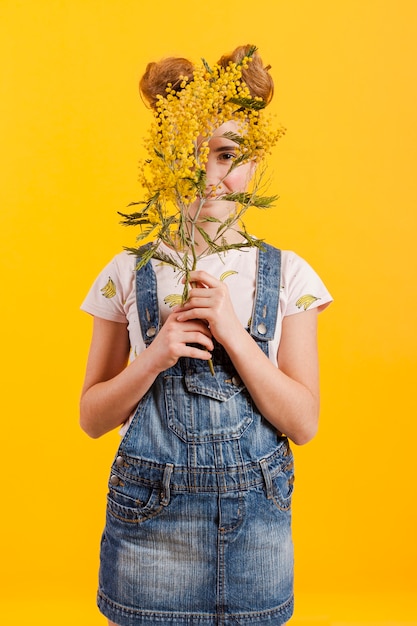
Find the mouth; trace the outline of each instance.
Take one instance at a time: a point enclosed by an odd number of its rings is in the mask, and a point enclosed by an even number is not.
[[[218,196],[224,195],[224,191],[221,191],[221,185],[217,184],[211,184],[206,187],[205,192],[207,198],[216,197],[220,197]]]
[[[222,198],[228,194],[224,191],[221,191],[220,188],[213,185],[213,186],[210,187],[206,189],[205,195],[205,199],[207,200],[211,199],[218,200],[222,200]]]

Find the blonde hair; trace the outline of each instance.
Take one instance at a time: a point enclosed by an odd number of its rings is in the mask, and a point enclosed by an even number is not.
[[[140,92],[142,96],[152,109],[156,109],[157,100],[160,95],[165,96],[168,85],[177,92],[184,87],[184,80],[192,81],[194,70],[194,64],[187,59],[180,57],[169,57],[156,62],[150,62],[147,66],[144,74],[139,83]],[[267,104],[271,101],[274,90],[273,80],[269,73],[270,66],[264,67],[261,57],[255,52],[247,68],[242,70],[242,78],[249,90],[252,97],[260,97]],[[222,56],[218,62],[219,67],[227,68],[230,62],[240,63],[253,47],[248,44],[236,48],[233,52]]]
[[[261,58],[257,51],[252,55],[252,62],[248,64],[247,69],[242,69],[242,77],[250,92],[252,97],[260,97],[267,104],[271,101],[274,91],[274,85],[273,80],[269,72],[270,66],[265,67]],[[236,48],[232,53],[222,56],[217,64],[225,68],[232,62],[240,63],[253,47],[248,44]]]

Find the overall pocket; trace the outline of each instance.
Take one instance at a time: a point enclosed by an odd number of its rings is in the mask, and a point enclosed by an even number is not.
[[[165,395],[168,424],[169,428],[183,441],[189,443],[219,442],[239,438],[253,421],[252,401],[243,383],[235,376],[229,377],[222,369],[213,377],[207,367],[207,371],[194,372],[183,376],[165,376]]]
[[[110,516],[122,522],[136,524],[144,521],[156,515],[164,508],[161,503],[159,485],[151,486],[136,484],[129,485],[124,481],[120,481],[119,486],[115,487],[110,486],[107,498],[107,511]]]
[[[274,495],[273,499],[277,507],[281,510],[286,511],[290,509],[291,505],[294,486],[294,461],[292,453],[291,451],[277,474],[272,480],[274,491]]]

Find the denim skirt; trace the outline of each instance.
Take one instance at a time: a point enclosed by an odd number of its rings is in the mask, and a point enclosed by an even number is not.
[[[98,605],[103,614],[120,626],[132,626],[156,624],[175,626],[234,626],[239,625],[278,626],[288,621],[293,611],[293,550],[291,534],[291,499],[293,483],[293,457],[288,445],[282,445],[270,458],[259,464],[249,464],[235,476],[229,468],[222,481],[217,467],[215,474],[202,470],[189,476],[189,469],[119,457],[115,461],[110,479],[107,510],[107,521],[101,544],[101,560]]]

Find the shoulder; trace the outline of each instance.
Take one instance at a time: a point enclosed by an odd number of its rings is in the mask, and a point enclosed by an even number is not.
[[[114,267],[120,277],[127,277],[131,278],[134,274],[137,261],[136,257],[132,254],[130,254],[126,251],[122,251],[115,255],[108,265]]]
[[[111,259],[100,272],[94,281],[81,307],[82,310],[94,315],[111,321],[126,322],[126,304],[134,289],[134,285],[136,261],[135,257],[125,252],[120,252]]]
[[[281,281],[291,282],[301,278],[310,278],[317,275],[309,263],[302,257],[293,251],[289,250],[284,250],[263,242],[263,253],[276,260],[280,263],[281,271]]]
[[[283,250],[281,254],[281,297],[285,306],[285,315],[288,315],[306,310],[312,308],[317,308],[320,312],[333,300],[321,278],[308,262],[302,257],[293,251],[287,250]]]
[[[310,264],[302,257],[293,251],[289,250],[281,250],[281,261],[282,271],[287,275],[296,275],[300,272],[304,272],[312,270]]]
[[[103,269],[98,276],[95,283],[97,287],[100,287],[100,292],[106,297],[105,288],[103,284],[107,285],[110,284],[110,296],[115,291],[119,299],[125,301],[134,284],[135,278],[136,258],[124,251],[114,256],[108,264]]]

